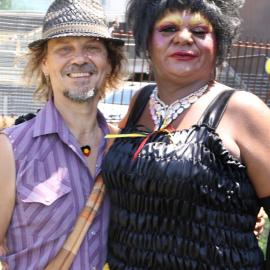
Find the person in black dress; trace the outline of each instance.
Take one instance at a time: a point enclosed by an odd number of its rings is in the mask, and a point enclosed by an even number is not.
[[[141,270],[145,269],[175,270],[255,270],[270,269],[264,266],[264,257],[253,231],[259,209],[263,205],[268,209],[270,190],[270,168],[269,164],[270,142],[270,110],[258,97],[245,91],[238,91],[215,81],[215,70],[227,56],[240,24],[239,10],[244,1],[236,0],[158,0],[152,1],[132,0],[128,2],[127,16],[133,27],[137,55],[148,57],[154,75],[156,84],[143,88],[132,100],[127,117],[120,123],[121,131],[107,155],[102,166],[103,176],[111,202],[111,212],[108,253],[108,260],[111,270]]]

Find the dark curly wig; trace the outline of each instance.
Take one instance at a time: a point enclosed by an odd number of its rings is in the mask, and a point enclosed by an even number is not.
[[[147,47],[149,38],[152,32],[153,27],[156,21],[164,15],[166,11],[185,10],[189,10],[192,12],[199,12],[207,18],[213,26],[217,42],[217,64],[221,64],[229,52],[233,41],[238,35],[238,30],[241,22],[239,14],[239,10],[246,0],[131,0],[128,2],[126,15],[128,24],[132,27],[136,45],[135,46],[137,56],[146,56]]]

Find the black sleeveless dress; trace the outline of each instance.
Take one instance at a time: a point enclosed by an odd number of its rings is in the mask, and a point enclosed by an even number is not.
[[[263,256],[253,232],[260,203],[247,175],[246,167],[231,155],[224,147],[221,140],[215,131],[225,109],[227,102],[233,91],[224,91],[210,105],[197,124],[188,129],[174,132],[170,135],[163,133],[152,134],[135,159],[134,155],[145,138],[120,138],[115,141],[104,161],[102,170],[105,183],[111,199],[111,213],[108,250],[108,260],[111,270],[141,270],[145,269],[166,270],[263,270]],[[146,102],[140,108],[136,105],[126,127],[121,133],[129,133],[138,131],[135,125]]]

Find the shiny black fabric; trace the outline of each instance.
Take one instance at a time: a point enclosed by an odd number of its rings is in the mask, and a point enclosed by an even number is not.
[[[108,261],[112,270],[136,270],[149,269],[172,270],[176,269],[187,270],[263,270],[263,256],[253,232],[260,203],[248,178],[245,166],[227,152],[219,137],[212,128],[205,124],[199,124],[185,130],[173,132],[170,136],[164,133],[154,134],[145,145],[137,158],[133,160],[133,156],[144,138],[125,138],[117,139],[111,148],[103,164],[103,174],[106,186],[109,192],[111,201],[111,219],[109,237]],[[136,131],[133,127],[124,129],[123,134]]]

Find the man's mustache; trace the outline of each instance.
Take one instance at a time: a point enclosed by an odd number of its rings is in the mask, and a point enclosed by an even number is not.
[[[81,65],[75,64],[71,64],[73,65],[68,66],[62,71],[62,75],[67,75],[71,73],[89,73],[93,74],[97,73],[97,69],[95,65],[90,63],[86,63]]]

